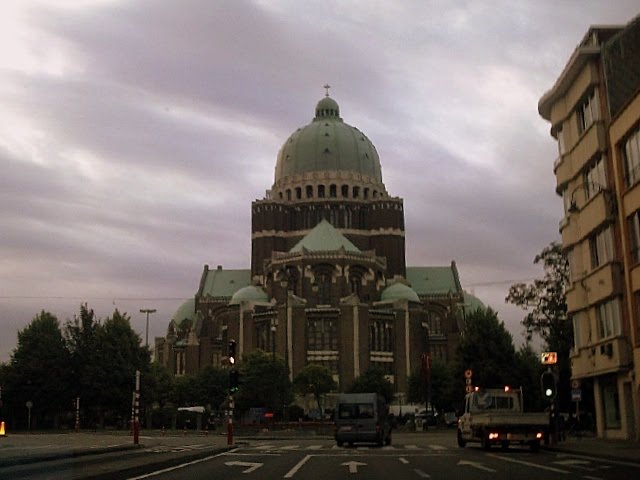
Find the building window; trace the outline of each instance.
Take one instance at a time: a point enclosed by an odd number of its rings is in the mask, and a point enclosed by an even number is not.
[[[313,186],[309,185],[307,186],[306,187],[306,198],[311,199],[309,198],[313,198]]]
[[[630,255],[631,253],[631,258],[634,263],[640,263],[640,210],[636,210],[627,220],[630,239],[631,248]]]
[[[331,184],[333,185],[330,185],[330,197],[332,198],[336,198],[337,196],[337,188],[335,184]]]
[[[287,200],[291,200],[292,196],[291,195],[291,190],[289,189],[287,189],[286,194],[286,198]]]
[[[442,320],[440,316],[440,315],[435,314],[431,314],[430,316],[429,323],[429,334],[432,335],[442,335]]]
[[[307,342],[309,351],[338,351],[338,344],[337,327],[333,318],[312,318],[307,321]]]
[[[613,337],[620,334],[620,303],[618,298],[604,303],[596,307],[596,314],[598,326],[598,331],[599,339],[601,340]]]
[[[316,276],[316,280],[318,288],[318,304],[327,305],[331,304],[331,276],[326,273],[322,273]]]
[[[558,149],[559,155],[563,155],[566,151],[565,136],[562,127],[560,127],[557,131]]]
[[[599,156],[595,163],[585,170],[583,174],[583,178],[585,194],[585,200],[588,200],[598,193],[599,193],[601,189],[607,185],[605,166],[606,158],[602,156]]]
[[[610,226],[609,226],[596,234],[590,237],[589,242],[591,258],[591,267],[594,269],[614,259],[614,252],[612,230]]]
[[[325,185],[318,185],[318,198],[325,198]]]
[[[624,146],[622,150],[622,154],[624,161],[625,184],[628,186],[632,185],[640,179],[640,128],[637,128],[624,143]]]
[[[175,354],[175,367],[174,372],[176,376],[184,375],[186,372],[185,351],[176,351]]]
[[[361,293],[362,281],[361,277],[357,275],[350,275],[350,276],[349,280],[351,293],[360,296]]]
[[[302,197],[302,191],[301,187],[297,187],[295,190],[296,192],[296,199],[301,199]]]
[[[439,360],[443,362],[446,362],[447,360],[446,345],[431,345],[430,348],[430,354],[432,358],[432,360]]]
[[[593,123],[595,121],[599,119],[599,114],[598,103],[596,94],[596,90],[594,90],[578,105],[577,110],[578,131],[581,134],[589,128]]]
[[[341,190],[342,197],[347,198],[348,196],[349,186],[347,185],[342,185]]]
[[[357,187],[353,187],[353,198],[359,198],[359,194],[360,190],[359,187],[355,186]]]
[[[573,332],[573,344],[574,350],[578,350],[582,345],[581,327],[581,323],[579,320],[579,316],[573,316],[571,320],[572,320]]]
[[[369,346],[370,351],[381,352],[393,352],[393,326],[391,322],[387,320],[372,320],[370,324]]]

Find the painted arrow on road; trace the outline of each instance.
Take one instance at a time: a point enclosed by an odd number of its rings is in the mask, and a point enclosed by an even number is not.
[[[460,466],[470,466],[474,468],[489,472],[496,472],[496,470],[483,466],[481,463],[468,461],[460,460],[457,465]]]
[[[263,466],[263,463],[258,463],[244,462],[235,461],[231,462],[225,462],[225,465],[229,466],[233,466],[250,467],[242,471],[242,473],[250,473]]]
[[[365,466],[368,464],[354,461],[349,461],[351,462],[347,462],[340,464],[343,466],[348,466],[349,468],[349,473],[353,474],[357,473],[358,467],[359,466]]]

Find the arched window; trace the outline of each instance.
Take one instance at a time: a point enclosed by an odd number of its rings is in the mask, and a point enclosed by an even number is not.
[[[296,199],[301,199],[302,197],[302,191],[301,187],[298,187],[294,190],[296,190]]]
[[[313,198],[313,186],[309,185],[307,185],[306,188],[306,198]]]
[[[365,200],[366,199],[369,197],[369,188],[365,188],[363,192],[363,196]]]
[[[325,198],[325,185],[318,185],[318,198]]]
[[[342,185],[341,189],[342,197],[347,198],[348,198],[349,186],[347,185]]]
[[[359,195],[360,191],[359,187],[355,186],[354,188],[353,186],[353,198],[359,198]]]
[[[288,189],[286,191],[286,198],[287,200],[291,200],[291,191],[292,190]]]
[[[337,196],[337,188],[335,184],[331,184],[333,185],[330,185],[330,197],[332,198],[336,198]]]

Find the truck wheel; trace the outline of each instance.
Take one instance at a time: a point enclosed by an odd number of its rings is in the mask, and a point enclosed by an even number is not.
[[[462,434],[460,430],[458,430],[457,433],[457,441],[458,445],[460,448],[464,448],[466,445],[466,441],[462,438]]]
[[[530,443],[530,450],[535,453],[536,452],[538,452],[540,448],[540,442],[538,441],[534,441]]]

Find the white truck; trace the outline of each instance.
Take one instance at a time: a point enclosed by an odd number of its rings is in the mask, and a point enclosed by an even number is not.
[[[522,390],[494,389],[483,389],[466,394],[464,412],[458,420],[457,439],[459,447],[464,447],[467,442],[478,442],[486,449],[490,449],[492,445],[499,445],[506,450],[511,444],[529,445],[532,451],[538,451],[548,427],[548,415],[542,412],[538,413],[523,413]]]

